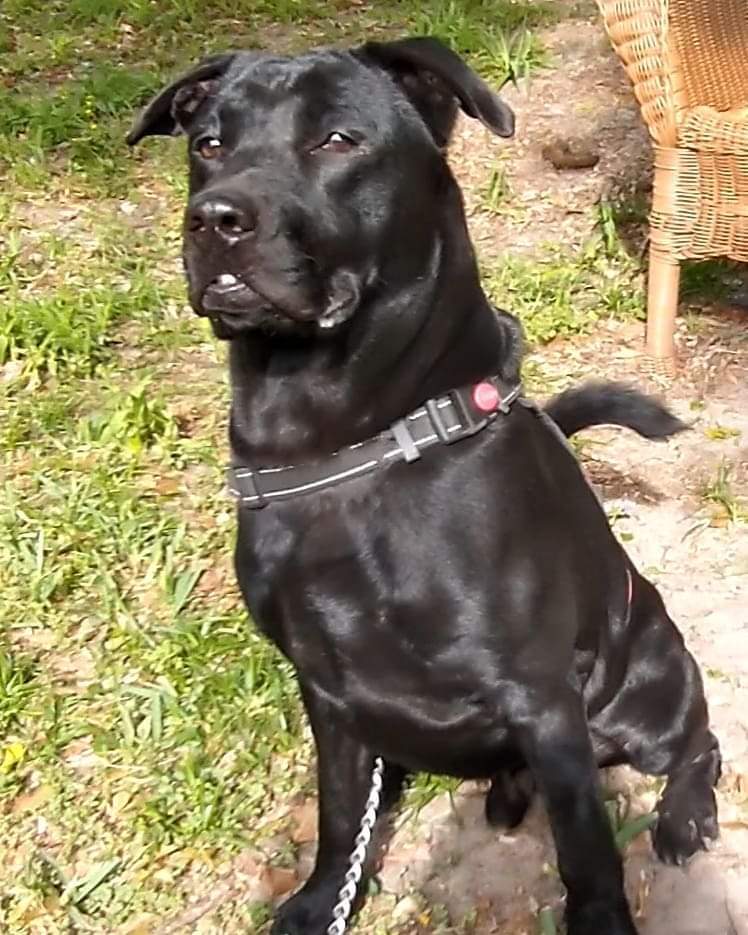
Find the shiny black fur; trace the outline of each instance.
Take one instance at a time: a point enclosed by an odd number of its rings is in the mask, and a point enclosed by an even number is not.
[[[317,745],[320,811],[318,856],[312,877],[279,911],[274,933],[324,934],[366,798],[373,756],[385,757],[387,805],[395,804],[405,774],[420,770],[493,780],[486,808],[490,821],[509,827],[522,820],[533,784],[546,801],[567,894],[569,935],[631,935],[635,930],[622,888],[622,869],[599,793],[597,765],[623,763],[666,778],[653,838],[662,859],[682,862],[718,832],[714,792],[720,762],[717,742],[710,732],[700,675],[656,589],[632,567],[570,450],[542,418],[519,404],[477,436],[318,493],[253,511],[240,509],[236,567],[243,596],[255,622],[294,663]],[[268,467],[313,460],[379,432],[430,397],[490,374],[500,374],[508,387],[518,379],[522,336],[514,318],[491,307],[482,293],[459,190],[442,153],[459,107],[502,136],[513,132],[512,112],[454,55],[433,40],[414,40],[284,58],[249,52],[215,56],[163,91],[146,110],[129,138],[184,131],[190,139],[191,189],[185,224],[185,263],[192,303],[230,343],[232,455],[235,463]],[[657,437],[681,427],[660,406],[619,388],[598,385],[553,400],[547,410],[567,434],[587,424],[612,420]],[[629,607],[627,570],[634,585]]]

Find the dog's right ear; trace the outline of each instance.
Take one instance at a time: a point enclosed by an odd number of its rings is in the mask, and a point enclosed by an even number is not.
[[[158,93],[146,107],[126,137],[128,145],[133,146],[146,136],[153,135],[176,135],[183,131],[200,104],[216,90],[218,80],[226,73],[236,53],[224,53],[209,57]]]
[[[389,71],[421,115],[439,146],[444,147],[448,143],[459,107],[470,117],[478,119],[494,134],[504,137],[512,137],[514,130],[514,115],[509,107],[460,57],[440,40],[430,37],[418,37],[387,42],[369,42],[353,52],[365,61],[372,62]]]

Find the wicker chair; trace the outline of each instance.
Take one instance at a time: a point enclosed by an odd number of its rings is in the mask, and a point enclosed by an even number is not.
[[[656,358],[675,358],[674,332],[681,260],[723,256],[748,261],[748,2],[744,0],[598,0],[608,34],[632,82],[654,145],[655,174],[650,224],[650,264],[648,293],[647,352]]]

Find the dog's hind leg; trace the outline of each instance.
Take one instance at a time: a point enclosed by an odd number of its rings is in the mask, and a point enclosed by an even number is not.
[[[485,800],[485,813],[487,822],[493,827],[509,831],[521,823],[530,805],[535,789],[532,776],[518,754],[512,761],[502,765],[491,778],[491,784]]]
[[[611,739],[622,753],[621,759],[641,772],[668,777],[656,810],[659,817],[652,831],[653,844],[658,855],[664,862],[681,864],[718,835],[717,807],[714,788],[720,776],[721,760],[718,742],[710,730],[702,680],[696,663],[684,644],[683,638],[669,617],[658,592],[648,581],[636,575],[632,620],[630,624],[632,658],[623,687],[611,704],[591,719],[592,729]]]

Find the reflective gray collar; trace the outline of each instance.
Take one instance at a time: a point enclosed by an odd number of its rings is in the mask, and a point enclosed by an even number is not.
[[[325,459],[300,465],[254,469],[248,466],[234,465],[227,470],[228,491],[243,506],[253,509],[263,508],[270,503],[313,493],[371,472],[392,461],[412,462],[419,459],[423,450],[436,445],[449,445],[478,433],[496,419],[500,413],[508,414],[513,403],[521,396],[522,388],[520,383],[503,395],[498,377],[491,377],[474,384],[452,390],[443,396],[429,399],[423,406],[394,423],[388,429],[374,437],[339,450]]]

